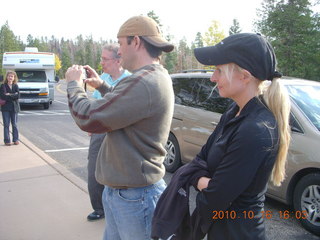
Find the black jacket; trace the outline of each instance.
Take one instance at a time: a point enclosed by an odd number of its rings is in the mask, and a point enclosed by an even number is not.
[[[189,189],[191,185],[197,184],[199,178],[203,176],[209,177],[209,175],[206,162],[196,157],[192,162],[178,169],[173,176],[168,186],[162,194],[157,204],[152,221],[152,233],[151,235],[153,239],[166,239],[174,234],[178,235],[172,239],[191,240],[192,238],[192,226],[189,211]]]
[[[17,84],[13,84],[11,89],[8,84],[2,84],[0,87],[0,98],[4,100],[6,100],[6,105],[5,103],[2,107],[1,105],[1,111],[13,111],[17,112],[20,110],[16,108],[20,106],[19,105],[18,100],[20,95],[19,90],[19,88]],[[10,95],[5,95],[5,93],[10,93]]]
[[[196,207],[194,216],[200,217],[201,229],[204,233],[208,233],[208,240],[261,240],[265,239],[265,229],[263,215],[263,210],[267,185],[279,148],[279,140],[277,123],[273,115],[263,102],[262,98],[255,97],[248,102],[242,110],[239,116],[235,116],[239,110],[238,106],[234,103],[222,117],[217,127],[204,146],[198,156],[207,162],[209,172],[212,178],[207,188],[197,194]]]
[[[178,170],[158,202],[152,224],[152,236],[166,239],[170,234],[175,233],[177,237],[172,239],[187,239],[198,240],[207,234],[207,240],[265,240],[265,229],[263,215],[263,210],[267,185],[278,151],[279,145],[278,128],[274,117],[261,98],[255,97],[249,101],[238,116],[236,116],[239,109],[235,103],[223,114],[219,123],[198,155],[191,163]],[[192,184],[195,188],[200,175],[205,176],[207,171],[211,177],[208,187],[197,194],[196,207],[190,220],[189,216],[188,199],[177,194],[182,187],[189,194],[188,187]],[[194,166],[204,166],[208,168],[202,168],[200,173]],[[198,165],[199,159],[207,163]]]

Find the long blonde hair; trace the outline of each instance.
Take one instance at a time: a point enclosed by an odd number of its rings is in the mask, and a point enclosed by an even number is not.
[[[288,150],[290,143],[291,138],[289,133],[291,132],[289,122],[290,111],[291,105],[289,96],[285,88],[280,84],[279,79],[275,78],[271,82],[267,81],[262,81],[252,76],[255,80],[260,82],[259,86],[258,93],[262,95],[264,100],[276,119],[278,125],[279,139],[279,149],[277,157],[272,171],[271,178],[272,183],[276,186],[280,186],[282,181],[285,179],[285,170]],[[241,71],[246,70],[233,63],[222,65],[225,70],[226,78],[231,81],[232,72],[236,69],[236,70]]]
[[[280,83],[278,78],[276,78],[271,81],[271,84],[268,84],[267,81],[262,81],[259,88],[268,107],[273,113],[278,124],[279,138],[279,149],[276,161],[272,171],[271,179],[272,183],[276,186],[280,186],[282,181],[285,179],[285,169],[287,157],[288,150],[290,143],[291,138],[290,133],[291,132],[289,123],[290,109],[291,108],[290,99],[288,94],[284,87]]]

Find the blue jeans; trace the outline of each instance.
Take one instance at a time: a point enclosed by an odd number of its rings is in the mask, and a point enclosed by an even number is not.
[[[10,134],[9,129],[10,123],[11,121],[12,128],[12,132],[13,142],[15,142],[19,140],[19,135],[17,125],[17,119],[18,113],[17,113],[14,111],[3,111],[2,114],[4,129],[4,142],[6,143],[10,143]]]
[[[102,199],[104,208],[106,225],[103,240],[151,240],[151,223],[155,207],[159,198],[166,187],[166,184],[162,178],[159,182],[145,187],[124,189],[115,189],[105,186]]]

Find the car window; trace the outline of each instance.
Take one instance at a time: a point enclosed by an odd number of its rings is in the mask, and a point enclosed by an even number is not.
[[[291,131],[301,133],[303,133],[303,131],[295,116],[294,116],[292,112],[290,114],[290,118],[289,122],[291,129]]]
[[[226,110],[232,101],[232,100],[220,97],[219,93],[215,87],[215,84],[210,81],[209,78],[196,78],[180,77],[178,78],[173,78],[173,85],[175,96],[175,103],[187,106],[193,107],[200,108],[204,110],[215,112],[222,113]]]
[[[196,106],[197,99],[196,99],[199,93],[199,84],[197,80],[197,79],[192,81],[190,78],[173,78],[173,86],[175,97],[175,103],[187,106]]]
[[[313,123],[316,128],[320,131],[320,97],[319,99],[320,93],[320,87],[316,86],[306,85],[301,85],[297,86],[293,85],[287,85],[286,87],[290,96],[292,99],[298,106],[309,120]]]
[[[221,113],[221,114],[225,112],[229,106],[233,101],[231,99],[220,97],[218,90],[215,84],[211,82],[206,79],[206,81],[202,82],[201,89],[201,94],[199,99],[199,103],[198,103],[200,107],[206,110],[213,112]]]

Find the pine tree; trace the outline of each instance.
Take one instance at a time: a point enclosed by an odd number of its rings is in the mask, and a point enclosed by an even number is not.
[[[63,37],[61,40],[62,55],[61,56],[61,64],[62,66],[60,70],[59,75],[60,77],[64,76],[64,75],[67,70],[72,64],[71,53],[70,48],[69,41],[64,41]]]
[[[256,22],[256,26],[259,31],[266,36],[274,47],[278,62],[278,68],[284,75],[316,80],[320,80],[320,46],[319,42],[320,36],[320,20],[318,14],[313,14],[311,10],[311,3],[307,0],[278,0],[264,0],[262,8],[259,12],[260,20]]]
[[[203,38],[200,32],[197,32],[196,37],[194,43],[195,47],[198,48],[202,47],[204,46],[203,39]]]
[[[1,27],[0,32],[0,75],[3,75],[2,63],[3,55],[4,52],[17,51],[22,50],[23,46],[22,42],[15,36],[13,32],[10,28],[7,20],[6,23]]]
[[[230,28],[229,31],[229,35],[233,35],[234,34],[239,33],[243,30],[241,30],[239,22],[238,23],[237,19],[233,19],[233,24]]]
[[[151,18],[157,23],[160,28],[161,29],[163,25],[161,24],[160,19],[158,15],[156,15],[156,14],[153,10],[149,12],[148,11],[147,16]]]

